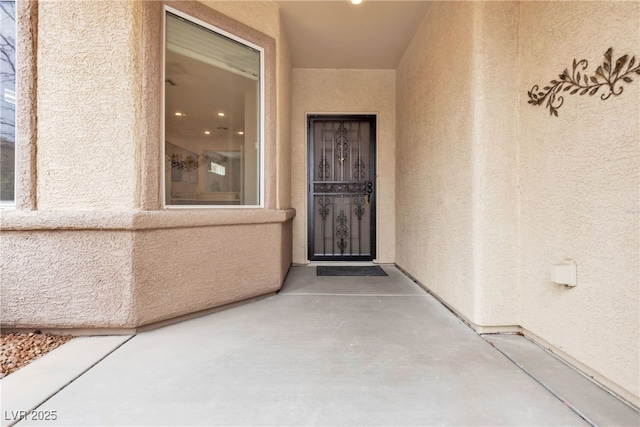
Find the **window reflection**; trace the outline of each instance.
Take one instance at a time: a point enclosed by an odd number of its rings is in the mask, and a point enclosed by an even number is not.
[[[0,1],[0,205],[13,205],[15,198],[15,122],[16,90],[15,86],[16,76],[16,1]]]
[[[259,132],[260,80],[260,52],[241,43],[167,12],[166,20],[165,71],[165,205],[260,205],[260,136]]]

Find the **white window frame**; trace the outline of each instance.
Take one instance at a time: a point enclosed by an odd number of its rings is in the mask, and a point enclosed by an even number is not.
[[[166,198],[166,134],[166,125],[165,121],[166,111],[166,95],[165,84],[162,85],[161,138],[161,154],[162,158],[161,167],[161,187],[162,209],[261,209],[265,207],[265,107],[265,52],[264,48],[241,38],[220,28],[166,5],[164,4],[162,22],[162,83],[166,78],[166,18],[168,12],[212,31],[258,51],[260,55],[259,99],[259,121],[258,125],[259,135],[259,187],[259,203],[255,205],[168,205]]]

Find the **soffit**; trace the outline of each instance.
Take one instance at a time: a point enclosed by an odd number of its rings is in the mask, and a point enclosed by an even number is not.
[[[282,0],[276,2],[280,8],[282,20],[288,39],[293,68],[348,69],[395,69],[408,45],[430,6],[430,1],[397,1],[365,0],[361,5],[352,5],[346,0],[307,1],[303,0]]]

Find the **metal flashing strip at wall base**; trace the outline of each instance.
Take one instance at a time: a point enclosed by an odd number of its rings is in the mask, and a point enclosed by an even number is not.
[[[640,424],[640,409],[594,380],[555,354],[529,338],[521,334],[482,334],[484,339],[512,362],[592,426],[606,425],[633,426]]]
[[[396,267],[419,286],[426,292],[435,298],[477,334],[483,336],[489,343],[488,336],[494,337],[499,335],[512,336],[518,336],[525,340],[529,341],[553,356],[558,360],[573,370],[591,381],[605,392],[613,396],[636,412],[640,411],[640,401],[638,398],[592,369],[577,360],[550,343],[519,325],[509,325],[487,326],[477,325],[459,312],[439,296],[401,267],[396,264]],[[619,425],[615,423],[611,425]]]

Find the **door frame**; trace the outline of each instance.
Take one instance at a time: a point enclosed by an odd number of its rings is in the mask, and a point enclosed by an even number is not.
[[[306,114],[307,128],[307,172],[306,176],[307,184],[307,257],[309,261],[340,261],[344,262],[355,261],[372,261],[376,259],[377,253],[377,224],[376,220],[377,180],[377,114],[365,113],[361,114],[353,113],[342,114],[334,113],[325,114]],[[324,120],[331,121],[368,121],[370,125],[370,171],[370,177],[373,184],[373,192],[370,196],[370,255],[336,256],[314,256],[314,216],[313,179],[315,163],[313,141],[313,123]]]

